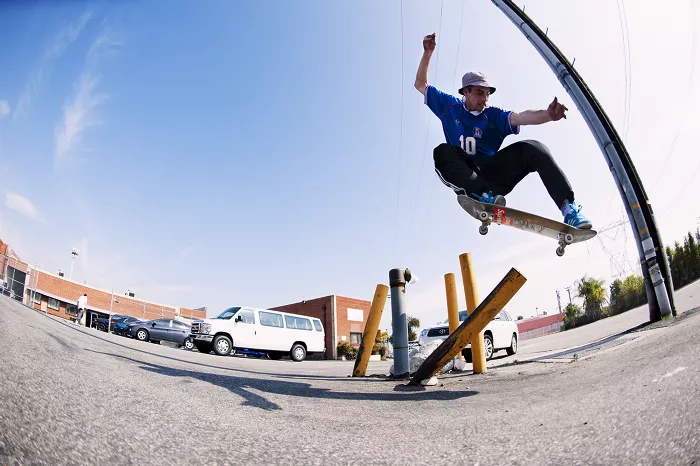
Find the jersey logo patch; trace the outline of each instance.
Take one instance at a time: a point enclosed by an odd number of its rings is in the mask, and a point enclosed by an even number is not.
[[[474,137],[482,138],[482,130],[480,128],[476,127],[474,129]]]

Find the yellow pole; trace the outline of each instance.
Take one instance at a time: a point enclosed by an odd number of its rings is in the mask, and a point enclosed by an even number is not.
[[[459,317],[457,293],[455,274],[449,273],[444,275],[446,294],[449,328],[450,334],[454,332],[459,325]],[[459,356],[461,360],[461,352]]]
[[[478,299],[478,295],[472,262],[470,253],[464,253],[459,256],[468,315],[471,315],[477,307]],[[486,373],[487,371],[484,344],[484,334],[482,328],[478,335],[471,341],[471,348],[473,371],[475,373]]]
[[[441,368],[457,355],[468,343],[476,338],[477,332],[481,330],[495,317],[526,282],[526,278],[513,267],[496,287],[465,321],[437,348],[431,353],[416,371],[411,380],[410,384],[414,385],[419,384],[423,380],[428,379],[439,372]]]
[[[353,377],[364,377],[379,326],[384,306],[385,305],[389,289],[386,285],[378,284],[376,289],[364,331],[363,336],[353,370]]]
[[[457,296],[455,275],[452,272],[444,275],[446,291],[447,309],[448,312],[449,328],[450,333],[454,332],[459,325],[458,305]]]

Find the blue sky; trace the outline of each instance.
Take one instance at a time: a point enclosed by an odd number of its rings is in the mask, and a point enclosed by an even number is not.
[[[611,228],[585,244],[568,248],[565,258],[556,257],[552,240],[497,226],[484,238],[432,171],[432,148],[443,140],[442,130],[412,85],[425,33],[438,32],[438,51],[431,62],[430,83],[454,93],[463,72],[483,70],[499,88],[490,104],[516,110],[545,108],[555,95],[570,108],[568,120],[525,129],[505,144],[532,137],[547,144],[567,174],[587,215],[599,229],[624,219],[622,205],[600,151],[575,107],[538,54],[491,2],[419,1],[374,2],[104,2],[32,2],[0,5],[0,43],[12,45],[0,49],[0,196],[0,238],[10,243],[24,259],[47,271],[70,270],[70,249],[81,249],[72,278],[114,292],[134,291],[138,297],[183,307],[209,306],[211,314],[236,303],[269,307],[332,294],[371,300],[376,284],[387,283],[389,268],[410,267],[421,280],[408,289],[409,312],[427,324],[444,319],[444,273],[459,273],[458,254],[472,252],[482,298],[513,265],[530,280],[508,307],[515,316],[556,310],[556,293],[587,273],[610,282],[615,274],[636,269],[636,252],[630,227]],[[629,1],[554,2],[527,2],[527,10],[576,66],[622,134],[653,202],[665,241],[670,244],[698,225],[698,211],[689,200],[697,197],[700,166],[693,143],[698,95],[694,82],[696,13],[692,2],[675,1],[663,10]],[[559,214],[535,174],[530,176],[509,196],[508,205],[559,219]],[[389,328],[391,309],[387,305],[381,327]]]

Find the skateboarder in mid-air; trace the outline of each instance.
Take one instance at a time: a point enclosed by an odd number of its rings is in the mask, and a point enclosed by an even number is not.
[[[433,113],[441,120],[447,143],[441,144],[434,149],[435,168],[441,180],[458,194],[463,194],[482,202],[505,206],[505,196],[529,173],[538,172],[548,192],[564,216],[564,223],[577,228],[590,229],[593,225],[581,212],[581,207],[574,202],[574,193],[565,175],[556,163],[545,145],[535,140],[518,141],[500,150],[506,136],[519,133],[520,126],[537,125],[566,118],[565,113],[568,109],[555,98],[546,110],[529,110],[518,113],[486,105],[490,96],[497,90],[490,85],[486,76],[479,72],[467,72],[462,79],[462,86],[458,91],[462,99],[442,92],[428,84],[428,68],[431,57],[436,47],[436,34],[424,36],[423,42],[424,52],[416,75],[415,86],[425,97],[425,102]]]

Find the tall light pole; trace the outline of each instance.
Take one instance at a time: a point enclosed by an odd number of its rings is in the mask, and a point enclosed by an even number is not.
[[[75,248],[73,248],[72,251],[72,256],[71,267],[70,272],[69,279],[72,279],[72,276],[75,259],[78,257],[79,253],[79,249]]]

